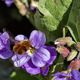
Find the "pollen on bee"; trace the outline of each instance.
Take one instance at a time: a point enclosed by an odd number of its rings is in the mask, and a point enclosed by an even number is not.
[[[19,42],[13,46],[13,51],[19,54],[24,54],[31,46],[30,42],[28,40],[24,40],[24,41]]]

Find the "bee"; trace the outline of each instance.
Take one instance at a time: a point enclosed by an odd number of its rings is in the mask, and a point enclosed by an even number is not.
[[[23,54],[28,50],[32,48],[33,48],[28,40],[24,40],[24,41],[19,42],[14,45],[13,47],[13,51],[21,55],[22,54]]]

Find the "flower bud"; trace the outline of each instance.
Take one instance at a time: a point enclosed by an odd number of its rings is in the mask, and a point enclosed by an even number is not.
[[[70,45],[74,44],[74,42],[71,37],[62,37],[64,38],[59,38],[55,40],[55,45],[59,45],[58,46],[60,45],[65,46],[63,45],[72,46]]]
[[[67,57],[70,52],[69,49],[63,46],[59,46],[59,48],[58,46],[56,50],[63,56],[63,58]]]
[[[77,60],[74,60],[70,63],[69,68],[71,68],[73,70],[74,69],[79,70],[80,68],[80,60],[76,59]]]

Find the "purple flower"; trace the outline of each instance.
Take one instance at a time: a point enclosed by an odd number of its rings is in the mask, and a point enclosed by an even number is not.
[[[11,57],[12,55],[12,53],[10,49],[10,45],[9,36],[7,32],[2,33],[4,34],[0,34],[0,58],[3,59],[7,59]]]
[[[75,79],[73,80],[80,80],[80,72],[77,70],[72,70],[71,75],[72,73],[72,77]]]
[[[77,70],[73,70],[70,72],[58,72],[54,74],[54,76],[53,80],[80,80],[80,72]]]
[[[45,46],[46,39],[45,34],[39,31],[36,30],[32,31],[32,32],[30,36],[29,40],[23,35],[19,35],[15,37],[15,40],[19,42],[16,42],[17,46],[14,47],[15,54],[12,58],[13,62],[14,62],[14,66],[19,67],[21,67],[27,71],[28,73],[33,74],[37,74],[41,73],[45,75],[46,75],[49,69],[49,67],[53,62],[56,58],[56,53],[55,48],[49,46]],[[21,47],[18,48],[18,46],[21,46]],[[24,47],[23,51],[22,49]],[[21,45],[25,45],[23,46]]]
[[[31,60],[23,65],[22,68],[24,69],[29,73],[33,75],[41,73],[42,75],[46,76],[49,70],[49,66],[52,65],[53,62],[56,58],[56,53],[55,48],[47,46],[46,45],[46,49],[50,52],[50,58],[47,62],[45,66],[41,67],[37,67],[33,64]]]
[[[10,5],[15,1],[13,0],[5,0],[5,4],[8,6],[12,6]]]

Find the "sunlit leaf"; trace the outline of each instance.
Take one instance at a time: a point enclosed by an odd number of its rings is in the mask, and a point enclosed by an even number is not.
[[[64,0],[41,0],[39,1],[38,8],[40,12],[42,13],[42,15],[40,15],[40,13],[34,15],[34,22],[36,24],[37,23],[35,20],[36,19],[36,16],[35,15],[39,16],[38,18],[37,21],[39,20],[41,20],[39,21],[40,22],[40,25],[38,24],[38,25],[34,25],[37,26],[40,29],[43,28],[43,27],[46,28],[48,31],[53,31],[53,30],[56,30],[61,20],[62,20],[64,13],[66,12],[70,5],[71,4],[72,0],[66,0],[64,1]],[[40,15],[40,16],[39,15]]]
[[[65,22],[66,21],[68,20],[64,18],[66,17],[67,18],[68,18],[68,14],[70,13],[67,12],[69,8],[71,3],[72,3],[72,0],[39,0],[37,9],[36,13],[33,13],[32,15],[32,13],[28,15],[28,13],[26,16],[36,28],[44,32],[45,32],[46,35],[48,40],[53,40],[58,37],[61,36],[62,28],[62,26],[66,25]]]
[[[68,57],[67,56],[67,61],[70,61],[76,57],[78,52],[76,50],[72,50]]]

